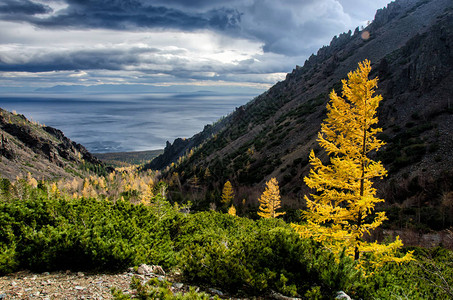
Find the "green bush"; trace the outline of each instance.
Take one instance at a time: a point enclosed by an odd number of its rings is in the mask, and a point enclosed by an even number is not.
[[[414,255],[416,260],[404,265],[392,264],[387,264],[373,276],[367,278],[363,278],[357,285],[356,290],[358,295],[365,299],[452,299],[453,295],[453,253],[443,248],[426,249],[420,248],[408,248],[405,250],[415,250]]]
[[[242,290],[247,293],[260,294],[273,290],[290,295],[303,294],[316,285],[322,286],[322,294],[328,298],[333,296],[338,290],[346,290],[358,276],[358,272],[353,268],[353,263],[347,258],[343,258],[340,264],[336,263],[334,257],[330,255],[317,244],[307,240],[303,240],[286,224],[280,220],[261,220],[254,222],[250,220],[209,212],[194,214],[194,219],[189,221],[184,227],[198,234],[183,234],[191,239],[182,241],[187,246],[181,251],[180,264],[184,276],[191,281],[224,288],[229,291],[235,291]]]
[[[88,199],[48,199],[46,195],[38,191],[30,194],[28,199],[10,199],[6,201],[0,202],[0,224],[5,230],[0,231],[0,247],[9,250],[2,254],[0,261],[0,270],[4,273],[11,271],[13,266],[35,270],[76,269],[85,269],[89,268],[119,270],[135,264],[146,263],[159,264],[166,267],[173,267],[177,261],[170,235],[170,226],[178,214],[170,210],[164,217],[156,215],[151,208],[140,205],[133,205],[124,201],[110,202],[106,200]]]
[[[453,252],[442,249],[426,250],[416,249],[417,261],[405,265],[387,264],[372,276],[363,279],[350,258],[343,256],[337,259],[320,244],[300,238],[288,224],[279,219],[261,219],[256,221],[211,211],[188,214],[181,213],[158,194],[152,206],[134,205],[124,201],[111,202],[104,199],[73,199],[62,197],[50,197],[45,184],[40,184],[38,188],[31,188],[24,182],[11,186],[5,181],[0,181],[0,275],[22,269],[28,269],[40,271],[61,269],[84,270],[119,270],[144,263],[162,265],[165,269],[180,268],[185,279],[197,284],[204,284],[236,294],[255,295],[268,294],[273,290],[289,296],[304,296],[310,299],[332,299],[340,289],[356,299],[378,299],[399,298],[424,299],[428,298],[449,299],[453,296]],[[166,291],[167,286],[137,286],[136,289],[145,299]]]
[[[146,283],[142,284],[140,279],[136,277],[132,278],[131,286],[135,291],[134,296],[126,295],[119,290],[114,288],[112,289],[112,293],[115,300],[138,299],[142,299],[144,300],[149,299],[172,300],[205,300],[214,299],[214,300],[221,299],[217,296],[213,297],[205,293],[199,293],[192,287],[185,293],[179,292],[174,294],[171,289],[172,283],[166,280],[160,280],[157,278],[152,278],[148,281]]]

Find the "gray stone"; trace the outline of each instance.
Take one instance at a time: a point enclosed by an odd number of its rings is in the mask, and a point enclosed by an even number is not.
[[[173,283],[173,287],[175,287],[176,289],[180,289],[185,285],[183,283]]]
[[[143,264],[139,266],[137,270],[137,273],[143,275],[148,275],[153,273],[153,267],[145,264]]]
[[[348,296],[345,292],[341,291],[339,291],[338,293],[337,291],[337,297],[336,295],[335,299],[352,300],[350,296]]]
[[[225,294],[219,290],[213,288],[209,288],[208,291],[213,294],[220,295],[218,296],[222,296]]]
[[[270,293],[271,298],[279,300],[299,300],[302,298],[288,297],[274,291],[271,291],[271,295]]]
[[[152,267],[153,273],[160,275],[161,275],[165,276],[166,274],[162,267],[161,266],[157,266],[153,265]]]

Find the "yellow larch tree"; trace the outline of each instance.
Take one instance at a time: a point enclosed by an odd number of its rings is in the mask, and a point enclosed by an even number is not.
[[[147,184],[144,182],[142,182],[140,190],[141,190],[141,203],[143,203],[145,205],[150,205],[153,199],[154,195],[153,188],[154,190],[154,183],[152,179],[150,179]]]
[[[221,202],[227,205],[232,201],[234,197],[234,193],[232,185],[230,181],[227,181],[224,185],[222,192],[221,198]]]
[[[36,188],[38,185],[38,183],[36,179],[32,177],[31,173],[29,171],[27,174],[27,181],[28,185],[29,185],[34,188]]]
[[[234,216],[236,216],[236,207],[235,209],[234,205],[230,205],[232,206],[228,209],[228,214]]]
[[[265,190],[261,196],[259,200],[260,204],[258,214],[260,216],[263,218],[275,218],[286,213],[287,212],[277,212],[277,210],[281,208],[280,194],[279,189],[278,182],[276,178],[272,178],[266,182],[266,186]]]
[[[321,126],[317,141],[330,157],[330,163],[325,164],[311,151],[309,157],[312,168],[308,176],[303,179],[309,188],[317,192],[305,198],[308,210],[302,212],[307,221],[306,225],[293,225],[300,234],[305,237],[312,237],[337,254],[344,250],[349,256],[359,261],[359,265],[370,264],[374,269],[388,261],[404,262],[411,259],[410,253],[402,258],[395,257],[394,252],[403,245],[397,236],[394,243],[386,244],[370,243],[363,240],[364,234],[369,234],[387,219],[384,212],[374,212],[376,203],[385,201],[376,197],[376,189],[372,187],[374,178],[383,178],[387,173],[381,162],[372,160],[369,156],[370,152],[377,151],[384,143],[375,136],[383,129],[374,127],[378,122],[376,111],[382,99],[381,95],[374,95],[377,84],[377,78],[369,80],[368,76],[371,70],[370,62],[366,60],[360,64],[357,70],[348,74],[348,80],[342,80],[343,92],[341,97],[333,90],[330,94],[330,101],[327,106],[327,117]]]
[[[58,188],[56,183],[54,181],[50,186],[50,194],[54,197],[60,197],[61,193],[60,195],[60,190]]]

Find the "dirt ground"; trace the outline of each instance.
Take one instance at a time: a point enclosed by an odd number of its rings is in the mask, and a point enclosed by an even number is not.
[[[133,276],[142,276],[144,280],[146,275],[138,275],[131,272],[126,272],[119,274],[87,274],[80,272],[46,272],[39,274],[31,273],[27,271],[22,271],[5,276],[0,277],[0,299],[49,299],[112,299],[111,288],[114,287],[123,291],[123,292],[130,293],[129,285]]]

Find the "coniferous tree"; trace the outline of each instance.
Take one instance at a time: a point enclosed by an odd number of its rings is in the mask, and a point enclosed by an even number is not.
[[[281,206],[280,196],[278,183],[276,178],[271,178],[267,183],[266,181],[266,186],[265,190],[261,196],[259,200],[260,204],[259,208],[258,215],[264,218],[275,218],[286,213],[287,212],[276,212]]]
[[[236,207],[235,209],[234,205],[230,205],[232,206],[228,209],[228,214],[233,215],[231,216],[236,216]]]
[[[226,206],[227,205],[232,201],[234,197],[234,193],[232,185],[230,181],[227,181],[224,185],[222,192],[221,198],[222,204],[223,202]]]
[[[374,212],[376,203],[385,201],[376,197],[376,189],[372,187],[374,178],[383,178],[387,173],[381,162],[372,160],[369,155],[371,151],[377,151],[384,143],[375,136],[383,130],[374,127],[378,122],[376,111],[382,99],[381,95],[373,96],[377,83],[377,78],[369,80],[368,75],[371,69],[370,62],[366,60],[358,66],[357,70],[348,74],[348,80],[342,80],[343,92],[341,97],[333,90],[330,95],[330,101],[327,107],[327,117],[321,126],[321,130],[318,134],[319,145],[325,150],[330,157],[330,164],[325,164],[317,157],[312,150],[309,157],[312,168],[308,176],[304,178],[305,183],[317,193],[306,196],[308,210],[303,213],[307,221],[307,225],[292,225],[300,232],[302,236],[311,237],[321,242],[338,255],[344,248],[347,254],[356,260],[360,259],[362,254],[369,253],[375,258],[368,258],[368,262],[376,267],[388,261],[401,261],[410,260],[410,254],[401,259],[393,257],[394,250],[402,246],[402,242],[397,237],[396,241],[387,245],[364,242],[363,235],[368,234],[379,226],[387,219],[384,212]]]

